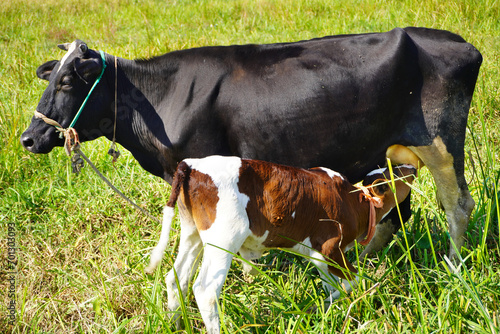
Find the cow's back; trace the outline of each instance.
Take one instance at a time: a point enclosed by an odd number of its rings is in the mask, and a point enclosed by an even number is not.
[[[358,181],[371,170],[385,163],[385,151],[390,145],[421,146],[430,145],[435,137],[452,129],[452,133],[464,133],[468,108],[480,62],[480,54],[460,37],[451,33],[423,28],[397,28],[384,33],[332,36],[299,42],[261,45],[242,45],[207,47],[178,51],[163,56],[165,60],[180,62],[175,77],[177,84],[169,93],[165,117],[166,130],[176,152],[183,152],[175,159],[179,160],[189,157],[200,157],[213,154],[232,155],[301,167],[326,166],[344,174],[352,181]]]
[[[233,155],[303,167],[326,166],[347,175],[351,181],[357,181],[376,166],[385,164],[385,149],[395,143],[410,145],[424,138],[429,144],[430,140],[424,128],[414,142],[406,132],[407,128],[421,128],[423,123],[421,93],[424,75],[418,61],[417,48],[403,28],[384,33],[335,36],[293,43],[253,46],[232,46],[226,76],[222,83],[215,109],[218,118],[224,125],[224,133]]]

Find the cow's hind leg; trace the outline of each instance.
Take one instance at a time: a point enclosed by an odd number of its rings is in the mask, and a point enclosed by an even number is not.
[[[465,242],[464,236],[466,231],[470,215],[474,207],[475,203],[469,191],[463,172],[463,152],[457,152],[455,156],[450,153],[442,139],[438,136],[430,146],[414,147],[409,147],[427,166],[435,180],[438,198],[446,214],[448,220],[450,236],[453,242],[450,246],[449,255],[450,259],[455,259],[462,246]]]

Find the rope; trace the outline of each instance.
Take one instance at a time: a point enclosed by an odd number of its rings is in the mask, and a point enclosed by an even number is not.
[[[102,63],[102,70],[99,76],[94,83],[90,90],[88,94],[74,118],[68,128],[73,128],[81,114],[87,102],[91,95],[91,94],[97,85],[100,81],[103,75],[106,68],[105,56],[103,51],[98,51],[100,52]]]
[[[74,128],[69,128],[65,129],[55,120],[51,119],[37,111],[35,111],[35,117],[41,119],[46,123],[55,127],[57,131],[64,135],[65,141],[64,147],[68,156],[70,156],[74,153],[71,159],[72,163],[73,173],[78,174],[83,166],[83,162],[82,158],[89,164],[96,173],[111,189],[145,215],[160,224],[162,224],[160,220],[139,206],[120,191],[106,178],[80,149],[80,143],[78,135]]]
[[[72,163],[73,172],[78,174],[83,166],[83,162],[82,158],[89,164],[96,173],[112,190],[142,213],[151,219],[161,224],[161,221],[156,217],[152,215],[144,209],[139,206],[125,195],[110,182],[97,168],[90,160],[80,149],[80,143],[78,135],[74,128],[69,128],[65,129],[55,120],[51,119],[37,111],[35,111],[35,117],[41,119],[46,123],[55,127],[57,131],[61,132],[64,136],[65,140],[64,148],[68,156],[71,156],[73,152],[74,154],[71,159]]]
[[[103,67],[101,73],[94,83],[89,92],[71,123],[69,127],[65,129],[56,121],[48,117],[36,110],[34,112],[34,117],[41,119],[46,123],[55,127],[57,131],[61,133],[65,140],[64,146],[66,154],[71,157],[73,172],[77,174],[79,173],[84,164],[82,158],[87,162],[101,179],[116,193],[146,216],[161,224],[161,221],[139,206],[120,191],[106,178],[80,149],[80,143],[78,134],[73,127],[77,121],[81,114],[91,94],[101,79],[104,73],[106,66],[104,51],[99,51],[100,53]],[[115,120],[112,145],[108,153],[113,156],[113,164],[119,156],[119,151],[115,150],[116,120],[117,120],[117,58],[116,55],[114,60],[115,66]]]
[[[161,222],[157,217],[153,216],[147,211],[139,206],[125,195],[110,182],[97,168],[85,154],[78,148],[77,149],[73,151],[82,157],[92,168],[101,179],[114,191],[121,197],[128,202],[138,210],[146,216],[160,224],[161,224]]]
[[[374,235],[376,227],[377,222],[376,221],[376,213],[375,208],[383,208],[383,202],[381,198],[372,196],[369,191],[367,187],[359,186],[359,189],[363,192],[361,192],[359,197],[360,203],[365,199],[369,201],[370,207],[369,220],[367,234],[366,238],[360,242],[361,245],[365,246],[370,242]]]
[[[117,58],[118,57],[114,56],[115,74],[115,100],[114,121],[113,134],[112,143],[110,148],[107,153],[113,157],[112,163],[113,161],[113,167],[114,165],[120,155],[120,151],[116,149],[116,137],[117,115],[117,86],[118,82],[117,77]]]
[[[56,121],[47,117],[41,113],[36,110],[34,112],[34,117],[37,118],[41,119],[46,123],[53,126],[60,132],[64,132],[64,128]]]
[[[58,122],[54,120],[49,118],[36,110],[33,117],[41,119],[46,123],[55,127],[56,131],[60,132],[65,139],[64,144],[64,148],[67,155],[71,157],[71,152],[75,150],[75,146],[76,148],[80,144],[78,135],[75,129],[70,127],[65,130]]]

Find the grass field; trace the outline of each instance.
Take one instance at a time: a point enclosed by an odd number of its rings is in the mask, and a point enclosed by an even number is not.
[[[141,215],[115,195],[87,166],[79,176],[72,175],[69,161],[60,148],[47,155],[31,155],[20,146],[19,137],[27,126],[46,84],[36,77],[35,70],[42,62],[64,56],[56,44],[82,38],[92,48],[127,58],[149,57],[174,50],[197,46],[292,41],[335,34],[386,31],[395,27],[422,26],[445,29],[458,33],[480,50],[484,58],[471,108],[466,146],[466,177],[476,204],[467,233],[468,242],[462,253],[465,260],[458,273],[451,273],[444,260],[449,245],[446,218],[435,202],[435,186],[427,170],[423,170],[414,190],[411,220],[386,248],[359,267],[364,280],[350,296],[339,299],[328,312],[323,306],[325,296],[314,268],[299,257],[274,252],[261,259],[262,271],[249,285],[241,274],[241,265],[234,261],[219,304],[226,333],[492,333],[500,330],[500,242],[499,237],[500,119],[500,3],[496,0],[466,0],[462,1],[408,0],[329,1],[325,0],[236,0],[232,1],[74,0],[3,0],[0,9],[0,281],[0,333],[175,333],[166,311],[166,295],[163,277],[171,266],[168,256],[154,278],[144,275],[143,269],[159,236],[160,226]],[[168,198],[169,185],[146,173],[129,154],[124,154],[113,169],[106,152],[110,144],[102,139],[83,144],[83,150],[115,184],[142,206],[158,217]],[[187,333],[204,332],[203,324],[191,292],[183,309]],[[15,266],[9,266],[9,255],[18,261]],[[9,243],[15,242],[15,250],[9,253]]]

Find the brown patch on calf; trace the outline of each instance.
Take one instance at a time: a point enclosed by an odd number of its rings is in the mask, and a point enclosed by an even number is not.
[[[354,273],[356,269],[344,258],[343,249],[367,229],[369,209],[368,202],[359,203],[359,193],[352,192],[357,189],[344,178],[338,177],[331,178],[323,169],[314,169],[306,170],[292,167],[276,165],[261,161],[243,160],[240,171],[239,190],[250,198],[246,210],[250,223],[250,230],[258,237],[269,231],[267,238],[262,244],[267,248],[290,248],[309,238],[312,248]],[[330,266],[330,271],[339,277],[351,279],[336,267]]]
[[[312,248],[337,264],[329,267],[329,271],[339,277],[351,280],[356,270],[344,255],[345,248],[355,240],[362,238],[366,235],[369,223],[370,200],[362,197],[361,203],[358,189],[341,176],[332,177],[321,168],[307,170],[252,160],[242,160],[238,185],[239,191],[250,198],[246,210],[250,223],[250,229],[255,236],[260,237],[268,233],[262,245],[267,248],[292,248],[298,243],[309,240]],[[375,183],[374,193],[384,201],[383,207],[375,209],[376,223],[395,205],[396,199],[399,203],[408,195],[409,187],[402,181],[395,181],[396,196],[393,196],[389,183]],[[415,168],[402,166],[394,169],[397,178],[410,174],[409,183],[414,179]],[[385,175],[381,173],[372,173],[373,181],[382,178],[390,180],[389,172]]]
[[[209,229],[215,221],[216,215],[216,207],[219,200],[218,193],[218,189],[209,175],[200,172],[195,169],[192,169],[189,176],[183,184],[180,193],[180,203],[190,214],[196,225],[197,229],[201,231]]]

